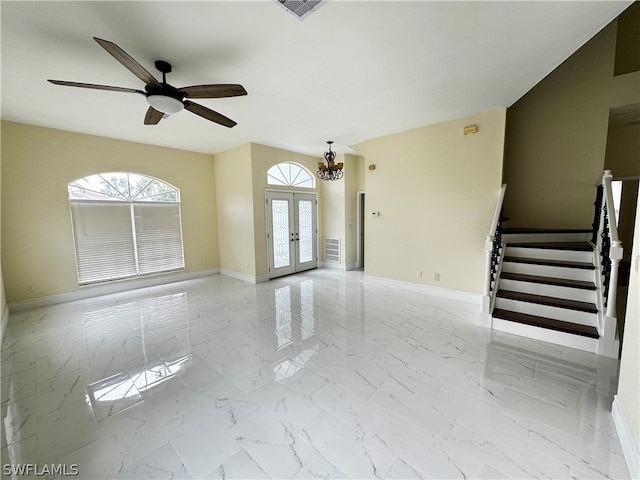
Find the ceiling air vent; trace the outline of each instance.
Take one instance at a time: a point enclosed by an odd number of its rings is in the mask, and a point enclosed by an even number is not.
[[[323,5],[329,1],[327,0],[274,0],[291,13],[301,20],[303,20]]]

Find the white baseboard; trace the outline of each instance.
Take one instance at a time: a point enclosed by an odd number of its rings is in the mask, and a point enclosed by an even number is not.
[[[8,305],[6,305],[4,310],[2,313],[0,331],[0,345],[2,344],[8,323],[10,310]]]
[[[481,293],[476,293],[430,286],[380,277],[371,276],[365,274],[364,279],[368,281],[380,281],[395,284],[406,290],[406,289],[442,298],[445,298],[478,305],[481,308],[483,296]]]
[[[250,283],[256,284],[265,282],[269,280],[269,275],[252,275],[240,272],[238,272],[224,268],[220,268],[219,273],[224,275],[244,281]]]
[[[630,478],[635,479],[640,478],[640,452],[639,447],[635,442],[628,422],[625,416],[619,400],[619,395],[615,395],[612,406],[612,415],[614,423],[620,442],[626,464],[630,474]]]
[[[329,262],[322,261],[318,262],[318,268],[323,268],[337,270],[342,270],[342,271],[346,270],[346,266],[344,264],[333,262]]]
[[[86,286],[81,287],[77,290],[23,301],[13,302],[9,304],[11,311],[20,311],[33,309],[51,305],[85,299],[109,294],[118,293],[193,279],[208,276],[219,273],[219,268],[212,268],[190,272],[186,272],[174,273],[130,280],[119,281],[106,284]]]

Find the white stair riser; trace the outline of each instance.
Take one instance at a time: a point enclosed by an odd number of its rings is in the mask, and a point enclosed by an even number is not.
[[[492,321],[492,328],[499,331],[530,338],[536,340],[547,342],[594,353],[598,353],[599,341],[592,338],[547,329],[494,318]]]
[[[587,302],[596,303],[596,294],[595,290],[589,290],[567,287],[522,281],[513,280],[501,278],[499,282],[499,288],[505,290],[553,297]]]
[[[502,265],[502,271],[507,272],[558,278],[580,280],[594,282],[595,278],[594,270],[590,270],[573,268],[531,264],[511,262],[504,261]]]
[[[587,251],[562,250],[535,248],[528,248],[512,246],[507,245],[505,256],[521,257],[528,258],[547,259],[571,261],[583,262],[593,264],[593,252]]]
[[[502,237],[503,242],[510,243],[543,242],[571,242],[590,241],[592,237],[592,233],[513,233],[509,234],[503,234]]]
[[[578,324],[592,326],[597,326],[597,314],[543,305],[527,302],[497,297],[495,304],[495,308],[501,309],[543,317],[555,319]]]

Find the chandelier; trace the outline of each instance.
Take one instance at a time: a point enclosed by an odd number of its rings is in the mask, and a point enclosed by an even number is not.
[[[329,181],[341,179],[344,174],[342,170],[344,165],[343,163],[335,163],[336,152],[331,150],[332,141],[326,141],[329,145],[329,150],[323,153],[326,164],[318,161],[318,168],[317,175],[320,179]]]

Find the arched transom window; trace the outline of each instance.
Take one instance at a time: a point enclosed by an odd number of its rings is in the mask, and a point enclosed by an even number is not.
[[[179,190],[166,182],[150,177],[134,173],[124,172],[112,172],[88,176],[74,181],[69,184],[69,199],[87,200],[130,201],[136,202],[140,201],[179,202]]]
[[[315,178],[308,170],[301,166],[294,163],[284,162],[272,166],[267,172],[267,183],[271,185],[290,186],[295,187],[314,188],[315,184]]]
[[[79,284],[83,285],[142,276],[184,269],[184,261],[180,206],[180,193],[177,188],[159,179],[129,172],[111,172],[97,174],[78,179],[68,184]]]

